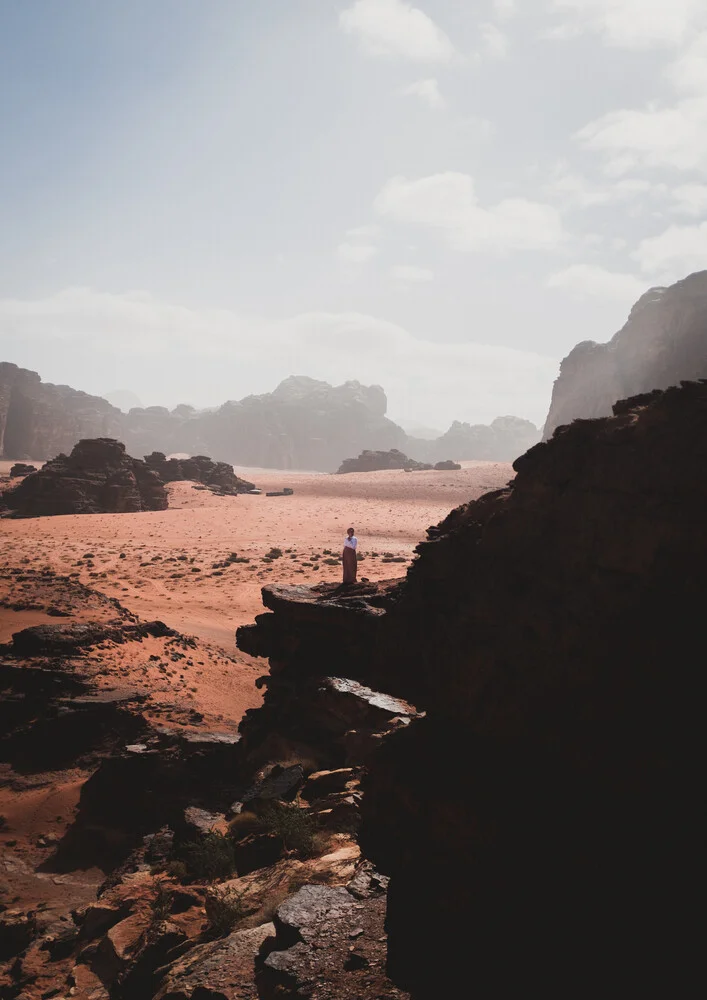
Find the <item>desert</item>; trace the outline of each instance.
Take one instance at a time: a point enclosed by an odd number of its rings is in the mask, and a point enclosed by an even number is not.
[[[149,3],[0,3],[0,90],[3,100],[0,225],[0,1000],[614,1000],[692,997],[705,972],[700,920],[704,845],[704,608],[707,601],[707,3],[676,0],[343,0],[339,3],[153,0]]]

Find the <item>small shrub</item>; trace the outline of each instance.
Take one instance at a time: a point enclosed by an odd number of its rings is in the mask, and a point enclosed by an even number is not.
[[[166,920],[170,914],[172,899],[172,893],[161,883],[157,886],[157,891],[152,902],[152,908],[155,920],[159,922]]]
[[[340,560],[339,560],[335,558],[328,558],[323,561],[324,565],[328,565],[333,566],[339,565]]]
[[[281,549],[273,547],[269,551],[266,555],[269,558],[274,560],[275,559],[282,557],[283,553]]]
[[[295,852],[303,857],[309,857],[313,853],[314,845],[315,822],[309,813],[295,805],[278,802],[271,802],[264,807],[260,814],[261,822],[264,828],[277,834],[281,837],[286,850]]]
[[[227,837],[215,831],[211,831],[202,839],[185,844],[180,851],[180,860],[185,863],[189,877],[213,881],[220,878],[226,878],[234,873],[235,867],[234,847],[232,841]]]
[[[7,817],[4,815],[0,815],[0,830],[4,830],[7,828],[8,824]]]
[[[226,890],[211,890],[207,892],[205,899],[205,905],[209,934],[214,937],[223,937],[229,934],[240,920],[246,915],[241,892],[231,888]]]

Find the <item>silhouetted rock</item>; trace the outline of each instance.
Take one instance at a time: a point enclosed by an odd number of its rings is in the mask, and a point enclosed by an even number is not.
[[[420,471],[432,469],[432,465],[415,461],[397,449],[392,449],[388,451],[378,451],[364,450],[358,457],[344,460],[337,471],[339,475],[355,472],[367,472],[384,470],[399,469],[410,471]]]
[[[457,471],[461,470],[462,466],[461,465],[450,460],[445,461],[437,462],[434,467],[435,471]]]
[[[608,343],[598,344],[589,340],[578,344],[562,362],[559,376],[554,385],[551,404],[544,430],[544,437],[549,438],[557,427],[576,419],[608,416],[617,400],[678,384],[682,381],[707,377],[707,271],[701,271],[667,288],[653,288],[641,297],[633,308],[626,324]]]
[[[80,440],[68,457],[62,454],[46,463],[40,471],[26,478],[16,487],[3,495],[4,504],[17,515],[28,516],[129,512],[167,509],[168,501],[166,489],[157,474],[148,468],[146,464],[127,455],[123,444],[113,439]]]
[[[213,462],[210,458],[200,455],[183,459],[172,458],[167,460],[164,454],[157,452],[144,456],[147,467],[155,472],[164,483],[185,480],[202,483],[219,495],[234,495],[247,492],[255,488],[254,484],[236,476],[233,467],[224,462]]]
[[[37,471],[37,467],[33,465],[24,463],[15,463],[10,470],[10,478],[21,478]]]
[[[614,417],[576,422],[517,460],[513,485],[453,511],[421,544],[407,578],[377,594],[371,587],[348,602],[328,593],[281,587],[263,592],[271,613],[260,616],[255,629],[238,632],[244,648],[271,656],[272,683],[342,658],[347,674],[411,701],[427,714],[399,726],[366,761],[369,774],[363,785],[363,853],[391,878],[388,906],[388,971],[394,981],[418,1000],[457,995],[460,980],[484,996],[503,997],[531,991],[551,997],[687,992],[698,971],[692,909],[684,905],[684,893],[700,863],[699,770],[702,607],[707,589],[707,478],[707,383],[689,383],[617,404]]]

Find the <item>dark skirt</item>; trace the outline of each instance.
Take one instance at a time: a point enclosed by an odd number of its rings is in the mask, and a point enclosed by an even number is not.
[[[357,563],[356,552],[353,548],[345,547],[342,554],[343,570],[343,583],[352,583],[356,582],[357,576]]]

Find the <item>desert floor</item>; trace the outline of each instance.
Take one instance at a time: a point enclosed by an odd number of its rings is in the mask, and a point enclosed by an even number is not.
[[[474,462],[457,472],[406,473],[395,471],[341,476],[256,470],[236,470],[265,490],[293,487],[293,497],[242,496],[221,498],[188,482],[170,486],[170,509],[164,512],[0,520],[0,643],[9,642],[13,633],[36,624],[115,620],[117,610],[111,598],[144,620],[158,619],[194,640],[155,638],[121,644],[105,642],[86,650],[76,668],[98,688],[136,693],[146,718],[161,725],[234,733],[244,712],[261,704],[262,695],[255,682],[268,666],[235,650],[234,631],[262,611],[260,588],[266,583],[315,583],[341,579],[340,555],[346,528],[355,526],[362,557],[358,576],[376,580],[402,576],[428,526],[439,522],[452,508],[504,485],[513,475],[510,464]],[[18,774],[0,766],[0,876],[0,896],[30,906],[42,901],[58,911],[91,900],[104,876],[99,868],[62,876],[41,871],[41,865],[72,822],[88,770]],[[8,475],[9,463],[0,463],[0,475]]]
[[[452,508],[506,483],[514,473],[506,463],[468,462],[461,471],[405,473],[401,471],[332,475],[241,469],[235,470],[265,490],[293,487],[293,497],[250,496],[220,497],[186,482],[170,486],[170,510],[163,512],[0,520],[0,569],[50,568],[54,573],[68,575],[118,601],[145,620],[159,619],[183,633],[196,636],[211,655],[195,662],[191,678],[181,678],[180,689],[195,709],[236,724],[245,710],[261,702],[253,682],[266,666],[235,651],[234,631],[262,610],[260,588],[267,583],[314,583],[340,579],[340,554],[346,529],[354,525],[359,541],[359,576],[374,580],[402,576],[427,527],[440,521]],[[0,609],[0,642],[8,642],[13,632],[30,625],[56,620],[39,611]],[[129,680],[134,681],[116,649],[115,669]],[[5,602],[12,602],[13,576],[4,574]],[[0,475],[7,475],[10,463],[0,464]]]

